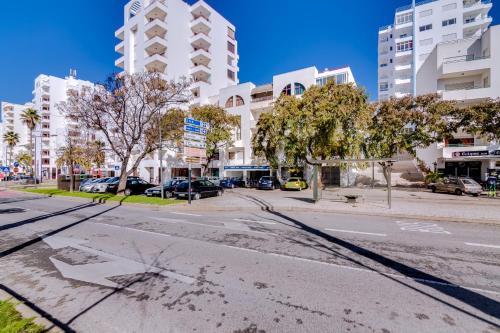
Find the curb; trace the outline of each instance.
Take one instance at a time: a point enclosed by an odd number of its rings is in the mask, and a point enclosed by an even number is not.
[[[266,211],[310,212],[321,213],[327,213],[349,215],[376,216],[381,217],[388,217],[401,219],[424,220],[447,222],[470,223],[492,225],[500,226],[500,220],[453,217],[443,216],[421,215],[384,212],[377,212],[355,211],[339,209],[326,209],[310,207],[272,207],[268,208],[264,207],[233,207],[235,208],[212,206],[196,207],[190,206],[186,203],[181,203],[169,205],[142,204],[140,203],[128,203],[124,202],[119,205],[124,206],[146,208],[165,209],[171,207],[175,207],[187,212],[198,212],[201,210],[213,212],[243,212]],[[27,192],[17,191],[18,192],[42,197],[51,198],[67,199],[71,201],[92,203],[108,205],[119,204],[119,202],[110,201],[104,202],[95,201],[85,198],[66,196],[51,196]]]
[[[44,332],[53,333],[61,333],[69,331],[59,328],[61,327],[54,322],[55,319],[51,316],[43,311],[27,300],[21,297],[8,288],[0,284],[0,300],[10,300],[18,304],[14,307],[21,315],[24,318],[33,318],[33,322],[46,328],[45,329]]]

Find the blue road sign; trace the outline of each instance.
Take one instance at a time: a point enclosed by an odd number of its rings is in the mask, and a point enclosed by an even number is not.
[[[120,170],[120,166],[116,165],[115,167],[114,165],[114,170],[116,171]]]
[[[2,168],[2,171],[5,173],[9,173],[10,172],[10,168],[6,166]]]
[[[186,125],[190,125],[198,127],[205,128],[205,129],[209,127],[209,124],[205,122],[201,121],[191,118],[186,118],[185,117],[184,122]]]
[[[15,168],[19,167],[20,163],[19,165],[19,162],[15,162],[13,163],[14,167],[17,167]]]
[[[184,127],[184,131],[186,132],[190,132],[192,133],[205,135],[207,134],[207,130],[204,128],[197,127],[189,125],[185,125]]]

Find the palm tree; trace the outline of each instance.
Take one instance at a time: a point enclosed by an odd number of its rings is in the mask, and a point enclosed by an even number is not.
[[[16,159],[25,170],[27,170],[31,171],[32,165],[32,158],[31,154],[26,151],[22,151],[17,154]]]
[[[19,142],[19,134],[14,132],[15,131],[9,131],[4,134],[3,139],[9,148],[9,149],[10,154],[8,162],[9,164],[13,161],[9,161],[10,160],[12,159],[13,149]]]
[[[33,146],[33,132],[36,127],[41,120],[41,118],[37,110],[31,108],[27,108],[22,112],[21,117],[22,122],[28,127],[30,133],[29,136],[29,151],[33,158],[34,158]]]

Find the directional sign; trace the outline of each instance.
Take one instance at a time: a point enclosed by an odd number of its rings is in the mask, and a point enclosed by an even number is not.
[[[186,125],[190,125],[207,129],[209,126],[209,124],[205,122],[201,121],[191,118],[186,118],[185,117],[184,122]]]
[[[187,147],[197,148],[206,149],[206,144],[207,143],[203,142],[188,140],[184,140],[184,146]]]
[[[130,259],[100,251],[84,245],[88,241],[72,238],[57,236],[42,238],[52,249],[60,249],[68,247],[88,253],[108,260],[104,262],[75,265],[69,264],[53,257],[49,258],[54,265],[61,273],[63,277],[100,285],[112,288],[119,288],[120,285],[110,280],[110,277],[134,274],[155,273],[165,277],[174,279],[184,283],[191,284],[195,282],[193,278],[142,263],[137,262]]]
[[[195,157],[206,158],[206,150],[204,149],[197,148],[185,147],[184,150],[184,155],[187,157]]]
[[[185,132],[184,135],[184,139],[188,140],[192,140],[196,141],[205,142],[206,140],[206,136],[192,133],[189,133]]]
[[[198,134],[206,135],[207,134],[207,130],[204,128],[197,127],[189,125],[185,125],[184,127],[184,131],[187,132]]]
[[[9,173],[10,172],[10,168],[6,166],[2,168],[2,171],[6,173]]]

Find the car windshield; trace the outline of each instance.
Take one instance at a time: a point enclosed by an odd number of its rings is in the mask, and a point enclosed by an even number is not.
[[[292,182],[297,182],[301,180],[298,178],[291,178],[287,181]]]
[[[474,180],[468,179],[462,179],[463,184],[468,185],[477,185],[477,184]]]
[[[119,177],[113,177],[109,179],[105,182],[108,183],[113,183],[119,181]]]
[[[266,181],[273,179],[269,176],[265,176],[260,179]]]
[[[164,186],[170,187],[171,186],[175,185],[177,182],[178,181],[169,180],[164,182]]]

